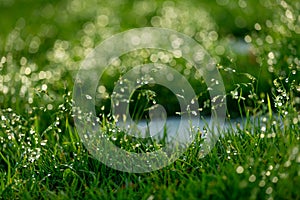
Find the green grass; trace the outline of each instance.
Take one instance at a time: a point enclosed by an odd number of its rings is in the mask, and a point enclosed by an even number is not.
[[[299,19],[300,4],[296,1],[230,1],[222,0],[210,1],[168,2],[157,0],[150,4],[145,1],[100,1],[94,0],[80,1],[74,0],[41,2],[33,1],[16,1],[6,0],[0,2],[0,19],[0,42],[0,199],[211,199],[300,199],[300,60],[300,23]],[[72,88],[79,65],[89,51],[106,38],[121,31],[143,26],[159,26],[171,28],[189,35],[202,44],[216,61],[226,88],[228,108],[227,118],[231,119],[238,115],[242,120],[242,124],[231,123],[231,128],[223,131],[224,137],[220,138],[210,153],[203,158],[198,157],[204,129],[199,131],[196,139],[182,156],[171,165],[153,172],[137,174],[118,171],[105,165],[93,157],[82,143],[73,121],[72,104]],[[107,66],[115,70],[114,75],[108,70],[102,83],[105,89],[96,107],[101,119],[102,127],[113,142],[126,150],[138,152],[152,151],[165,145],[164,141],[136,140],[130,137],[124,138],[126,132],[118,131],[117,140],[113,139],[113,117],[108,114],[113,83],[117,81],[121,73],[121,66]],[[145,111],[155,102],[164,105],[168,113],[174,113],[177,104],[165,88],[156,87],[156,91],[150,92],[151,87],[146,87],[134,94],[139,101],[131,102],[132,109],[137,119],[145,115]],[[195,89],[201,108],[205,114],[209,114],[210,104],[203,79],[197,79],[192,76],[196,73],[192,70],[186,76]],[[146,57],[140,57],[142,51],[120,56],[121,62],[128,66],[150,62],[152,54],[158,51],[149,51]],[[175,67],[182,74],[187,67],[183,59],[179,58]],[[241,52],[233,45],[240,41],[249,48],[246,53]],[[171,8],[177,15],[178,19],[170,19],[165,10]],[[163,24],[156,24],[158,15]],[[136,148],[137,143],[143,144]],[[218,38],[212,37],[217,33]]]
[[[2,111],[1,115],[7,119],[2,121],[1,136],[1,196],[5,199],[27,198],[64,199],[72,198],[95,199],[147,199],[151,198],[160,199],[196,199],[200,198],[209,199],[242,199],[246,198],[255,199],[298,199],[300,196],[297,188],[300,183],[300,164],[299,127],[297,123],[292,123],[293,116],[285,117],[283,126],[276,119],[268,118],[262,120],[260,126],[252,124],[236,131],[230,130],[217,143],[214,149],[205,158],[199,159],[200,139],[196,140],[180,158],[168,167],[148,173],[140,174],[134,174],[117,171],[106,166],[92,157],[81,143],[74,128],[69,124],[68,111],[55,113],[56,121],[48,129],[41,133],[37,133],[34,129],[39,128],[38,123],[32,115],[26,121],[11,111]],[[20,132],[20,128],[31,130],[29,134],[22,136],[16,133]],[[125,148],[131,148],[129,142]],[[266,127],[265,131],[260,127]]]

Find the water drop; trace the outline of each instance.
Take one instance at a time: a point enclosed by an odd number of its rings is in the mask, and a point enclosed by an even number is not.
[[[249,182],[255,182],[256,181],[256,177],[253,173],[249,178]]]
[[[93,98],[89,95],[85,95],[86,99],[91,100]]]
[[[244,168],[242,166],[238,166],[236,170],[236,171],[238,174],[242,174],[244,172]]]

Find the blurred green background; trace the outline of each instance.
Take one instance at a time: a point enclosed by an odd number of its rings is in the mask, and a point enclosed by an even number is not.
[[[237,116],[240,112],[238,105],[242,103],[238,96],[242,96],[243,112],[247,109],[256,109],[258,103],[266,100],[266,94],[274,95],[279,91],[273,90],[274,80],[292,82],[296,85],[295,94],[299,96],[300,22],[300,2],[296,1],[262,0],[244,0],[162,1],[158,0],[152,1],[112,0],[108,1],[88,0],[39,1],[35,0],[0,0],[0,108],[6,108],[10,107],[19,113],[34,112],[34,107],[43,107],[47,111],[39,116],[47,119],[63,101],[63,95],[68,91],[72,91],[73,81],[80,63],[89,52],[103,40],[119,32],[134,28],[150,26],[170,28],[189,35],[199,42],[211,55],[217,62],[226,87],[229,112],[232,116]],[[102,81],[108,85],[104,90],[100,89],[101,97],[109,97],[111,80],[117,80],[117,76],[113,77],[108,76]],[[161,104],[168,104],[170,113],[175,111],[171,109],[177,105],[175,101],[166,98],[168,93],[164,91],[161,98]],[[199,86],[195,82],[194,86],[198,94],[203,92],[203,98],[199,98],[201,106],[205,105],[205,87]],[[110,104],[104,101],[105,105]]]

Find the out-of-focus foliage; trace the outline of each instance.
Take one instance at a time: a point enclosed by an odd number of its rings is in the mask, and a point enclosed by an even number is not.
[[[293,79],[299,89],[299,22],[299,2],[274,0],[262,1],[246,1],[242,0],[234,1],[225,0],[207,1],[139,1],[119,0],[105,1],[89,0],[83,1],[77,0],[55,1],[42,2],[38,1],[25,1],[1,0],[0,5],[1,28],[0,37],[1,72],[0,87],[0,99],[1,107],[12,107],[20,112],[31,111],[34,106],[42,106],[49,110],[62,101],[62,95],[66,90],[72,90],[73,80],[81,60],[100,42],[116,33],[133,28],[149,26],[170,28],[189,35],[202,44],[217,62],[223,77],[228,94],[228,101],[230,105],[236,105],[235,96],[240,95],[246,98],[245,105],[250,108],[255,107],[250,97],[256,95],[259,100],[266,100],[266,93],[270,93],[275,79]],[[230,106],[230,111],[236,113],[235,106]]]

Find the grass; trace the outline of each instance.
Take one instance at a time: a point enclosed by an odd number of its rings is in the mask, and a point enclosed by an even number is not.
[[[35,1],[7,1],[0,1],[0,23],[0,110],[0,199],[205,199],[300,199],[299,187],[300,183],[300,86],[299,35],[300,31],[299,18],[300,4],[296,1],[227,1],[192,1],[184,3],[158,0],[150,4],[145,1],[98,1],[94,0],[80,1],[55,1],[39,3]],[[199,130],[197,137],[182,156],[169,166],[149,173],[128,173],[112,169],[94,158],[83,144],[74,124],[72,108],[72,87],[79,64],[91,49],[106,38],[121,31],[143,26],[159,26],[171,28],[189,35],[202,44],[217,62],[217,66],[224,80],[227,95],[228,109],[227,118],[231,119],[238,115],[242,120],[241,124],[232,122],[210,153],[203,158],[198,157],[205,130]],[[123,69],[121,64],[108,66],[103,82],[99,82],[97,108],[102,127],[111,141],[128,151],[141,152],[151,152],[165,145],[165,141],[138,140],[119,130],[114,134],[114,117],[109,115],[110,96],[113,88],[112,82],[117,81]],[[151,88],[147,86],[134,93],[138,101],[131,102],[131,108],[137,119],[142,118],[149,107],[158,103],[163,105],[170,115],[178,104],[167,89],[157,86]],[[195,89],[201,109],[205,114],[209,114],[210,104],[203,79],[194,77],[195,71],[181,58],[173,59],[178,64],[174,66],[180,73],[184,73]],[[128,66],[150,62],[159,52],[170,57],[170,53],[146,50],[121,56],[120,63]],[[248,52],[242,53],[236,50],[233,44],[240,40]],[[167,11],[173,10],[177,16],[176,20],[170,18]]]
[[[210,198],[217,199],[238,199],[242,198],[259,199],[296,199],[300,197],[297,188],[300,183],[300,173],[299,126],[287,117],[282,125],[275,119],[267,117],[261,121],[260,126],[252,124],[236,131],[228,130],[226,136],[220,139],[213,150],[205,158],[199,159],[200,140],[196,140],[180,158],[168,167],[150,173],[134,174],[117,171],[106,166],[93,158],[84,147],[78,137],[75,129],[69,124],[67,111],[57,113],[55,117],[57,121],[42,133],[38,133],[32,129],[38,127],[39,122],[34,117],[24,120],[11,111],[2,112],[1,116],[6,116],[6,120],[2,120],[1,137],[2,148],[1,152],[1,196],[5,199],[36,199],[40,198],[51,199],[115,199],[150,199],[186,199]],[[31,134],[22,136],[15,133],[21,129],[29,129]],[[3,121],[7,126],[3,128]]]

